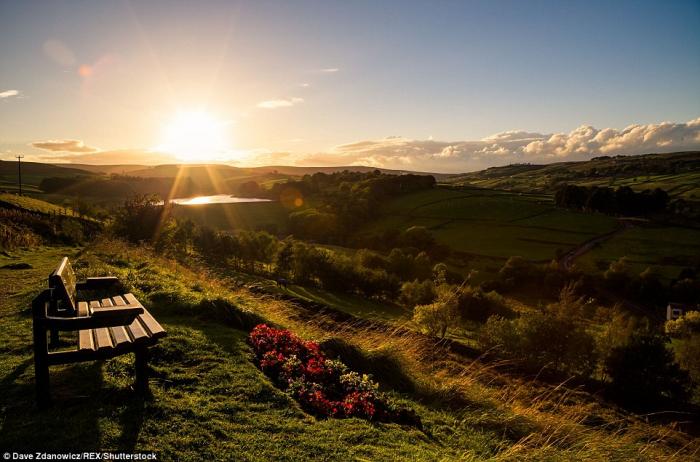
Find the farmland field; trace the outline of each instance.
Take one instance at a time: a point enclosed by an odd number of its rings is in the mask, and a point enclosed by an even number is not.
[[[664,278],[668,280],[676,277],[683,268],[697,266],[700,262],[700,230],[676,227],[640,227],[626,230],[610,239],[583,256],[575,262],[583,269],[592,272],[603,270],[607,268],[610,262],[626,256],[630,271],[639,273],[650,267],[655,270]]]
[[[424,226],[429,229],[438,241],[458,251],[479,256],[502,258],[518,255],[531,260],[542,261],[554,258],[557,252],[568,250],[597,235],[611,231],[617,226],[614,218],[599,214],[588,214],[566,211],[555,208],[550,196],[537,194],[521,194],[477,189],[451,190],[439,188],[433,190],[411,194],[389,202],[382,208],[382,217],[368,226],[365,231],[380,231],[391,227],[406,229],[412,226]]]
[[[285,232],[287,225],[287,212],[279,202],[261,202],[255,203],[204,204],[200,205],[173,205],[173,215],[178,218],[189,218],[198,224],[221,230],[234,229],[267,229],[275,232]]]

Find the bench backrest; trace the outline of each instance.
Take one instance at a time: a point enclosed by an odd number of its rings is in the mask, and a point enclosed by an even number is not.
[[[67,257],[64,257],[57,268],[53,271],[49,277],[49,286],[53,291],[52,299],[53,297],[52,309],[59,311],[64,310],[76,311],[76,277],[70,262]]]

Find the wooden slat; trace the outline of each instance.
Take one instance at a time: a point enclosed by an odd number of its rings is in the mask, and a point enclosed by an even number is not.
[[[123,306],[127,304],[123,297],[119,295],[112,297],[113,302],[114,306]]]
[[[104,307],[111,307],[113,306],[112,302],[110,298],[106,298],[101,300],[101,306]]]
[[[79,350],[88,350],[93,351],[95,348],[93,337],[93,329],[79,330]]]
[[[99,329],[94,329],[95,341],[97,349],[98,350],[113,348],[112,342],[108,328],[97,328]]]
[[[127,304],[131,305],[142,306],[141,304],[132,293],[128,293],[121,296],[127,301]]]
[[[148,334],[140,322],[138,316],[132,323],[131,325],[127,327],[127,330],[130,335],[131,339],[135,342],[142,341],[148,339],[149,335]]]
[[[100,302],[96,300],[94,300],[89,302],[90,310],[91,314],[95,309],[99,309],[100,307]]]
[[[83,302],[78,302],[78,316],[81,317],[87,317],[89,314],[88,306],[87,302],[81,301]]]
[[[114,327],[109,327],[116,347],[132,342],[124,326],[116,326]]]
[[[164,335],[165,331],[162,327],[152,316],[148,311],[144,310],[142,314],[138,316],[138,318],[146,328],[149,333],[151,337],[158,337]]]

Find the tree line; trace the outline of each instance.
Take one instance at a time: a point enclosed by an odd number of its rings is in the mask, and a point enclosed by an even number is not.
[[[630,187],[626,186],[615,188],[593,186],[589,187],[568,184],[558,189],[555,194],[555,204],[559,207],[577,210],[602,212],[607,214],[628,215],[637,216],[663,212],[667,209],[669,198],[667,192],[659,188],[653,190],[647,189],[640,192],[633,191]]]

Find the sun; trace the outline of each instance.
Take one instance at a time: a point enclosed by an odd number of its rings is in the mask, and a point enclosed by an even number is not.
[[[179,160],[185,162],[200,162],[218,160],[224,158],[231,149],[228,124],[209,113],[205,111],[179,111],[163,124],[161,132],[160,142],[157,149],[172,154]]]

